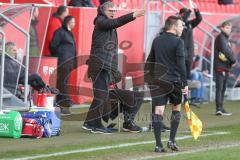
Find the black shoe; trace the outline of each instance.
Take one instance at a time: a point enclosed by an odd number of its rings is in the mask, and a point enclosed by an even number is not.
[[[82,129],[89,131],[91,131],[95,128],[97,127],[93,126],[92,126],[87,123],[84,123],[82,127]]]
[[[95,133],[106,134],[112,134],[112,131],[104,127],[96,127],[92,129],[91,132],[91,133]]]
[[[123,131],[128,132],[130,132],[137,133],[142,131],[142,128],[138,126],[133,122],[124,122],[123,125]]]
[[[60,110],[61,115],[71,115],[71,113],[69,107],[61,107]]]
[[[117,132],[119,130],[113,127],[117,126],[116,125],[116,123],[112,123],[110,124],[106,127],[109,131],[113,132]]]
[[[163,153],[168,151],[162,147],[160,147],[156,146],[155,148],[155,152],[159,153]]]
[[[219,116],[223,115],[224,116],[231,116],[233,114],[228,112],[224,109],[222,109],[217,111],[216,110],[216,115]]]
[[[167,147],[173,151],[179,151],[179,147],[177,146],[175,140],[174,142],[170,141],[168,141],[167,146]]]

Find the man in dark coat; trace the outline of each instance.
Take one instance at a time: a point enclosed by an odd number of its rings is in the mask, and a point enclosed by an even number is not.
[[[216,104],[216,115],[232,115],[232,113],[229,113],[224,109],[223,104],[224,95],[226,88],[226,84],[229,74],[229,69],[234,65],[236,61],[234,57],[233,52],[231,48],[231,45],[228,39],[232,29],[232,24],[228,22],[224,22],[221,26],[221,33],[217,36],[215,40],[214,57],[214,69],[216,76],[216,100],[215,98]]]
[[[184,42],[185,52],[185,59],[187,74],[187,78],[190,79],[191,79],[191,69],[194,53],[194,47],[193,30],[194,28],[199,25],[199,24],[202,20],[202,17],[199,11],[199,9],[195,8],[188,9],[186,8],[182,8],[179,13],[182,18],[183,22],[185,23],[185,27],[182,34],[181,38],[182,38]],[[189,18],[192,12],[196,13],[195,14],[195,18],[190,20],[189,19]]]
[[[94,21],[94,25],[95,25],[92,37],[92,43],[90,57],[88,61],[88,76],[92,79],[93,85],[93,90],[94,98],[92,103],[89,109],[86,119],[82,128],[90,131],[93,133],[99,133],[108,134],[112,132],[103,126],[101,122],[103,114],[109,114],[107,113],[103,113],[105,105],[107,107],[109,93],[108,88],[109,83],[118,83],[121,79],[121,74],[117,71],[118,63],[117,65],[118,43],[118,39],[117,35],[116,28],[120,27],[134,20],[138,17],[143,16],[145,12],[143,11],[138,11],[124,15],[118,18],[114,18],[115,12],[114,5],[110,2],[106,2],[98,8],[98,14]],[[97,63],[99,65],[93,65]]]
[[[62,114],[70,114],[69,107],[71,107],[72,103],[72,101],[69,95],[68,85],[67,85],[70,74],[76,67],[76,46],[74,36],[72,32],[72,28],[73,29],[75,25],[75,21],[74,17],[70,16],[68,16],[64,19],[62,27],[55,31],[54,34],[53,38],[50,44],[51,55],[58,57],[57,79],[57,88],[59,89],[60,93],[57,97],[57,103],[60,105]]]

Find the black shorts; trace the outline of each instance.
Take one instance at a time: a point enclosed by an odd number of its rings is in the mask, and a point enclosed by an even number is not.
[[[152,105],[153,107],[158,106],[162,106],[167,104],[168,101],[168,99],[171,104],[176,105],[181,104],[182,100],[182,90],[181,92],[182,86],[180,82],[172,82],[172,83],[174,87],[174,88],[171,92],[167,94],[162,96],[152,97]]]

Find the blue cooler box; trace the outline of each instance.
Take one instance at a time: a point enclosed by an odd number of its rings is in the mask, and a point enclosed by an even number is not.
[[[39,122],[44,126],[44,137],[57,136],[61,135],[60,134],[61,121],[60,116],[60,111],[59,111],[54,108],[48,109],[49,108],[37,107],[33,107],[30,112],[26,112],[22,113],[22,117],[25,118],[29,118],[38,119],[38,121],[40,117],[44,117],[44,118],[43,122]]]

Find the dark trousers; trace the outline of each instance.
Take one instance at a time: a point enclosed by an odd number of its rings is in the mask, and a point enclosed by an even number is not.
[[[123,109],[122,107],[123,111],[124,117],[124,122],[127,123],[133,122],[142,104],[143,100],[144,99],[136,99],[138,100],[134,100],[136,101],[134,107],[129,107],[122,105]]]
[[[93,82],[93,96],[94,96],[93,100],[86,117],[85,123],[89,123],[87,124],[93,126],[97,127],[101,127],[101,120],[104,115],[104,106],[107,106],[109,93],[108,86],[110,78],[109,77],[109,73],[105,70],[101,70],[99,74]]]
[[[66,63],[58,65],[57,72],[57,88],[58,88],[60,92],[61,93],[57,95],[57,104],[61,106],[62,107],[70,107],[72,105],[72,101],[69,95],[70,95],[70,92],[68,88],[68,82],[70,74],[75,68],[75,64],[71,62],[66,62]]]
[[[216,104],[216,109],[217,111],[223,109],[223,104],[224,94],[226,90],[226,85],[228,77],[228,72],[215,72],[216,74],[216,96],[215,100]]]

